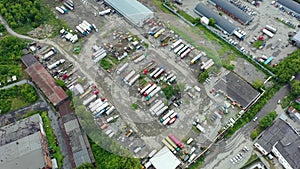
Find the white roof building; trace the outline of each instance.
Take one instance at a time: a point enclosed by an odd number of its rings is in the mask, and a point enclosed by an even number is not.
[[[179,165],[181,164],[180,160],[178,160],[176,156],[165,146],[150,159],[151,164],[157,169],[174,169]]]
[[[145,22],[150,19],[154,17],[154,13],[149,9],[139,2],[135,0],[121,0],[123,1],[117,0],[104,0],[104,1],[122,15],[128,20],[132,23],[137,26],[142,27]]]

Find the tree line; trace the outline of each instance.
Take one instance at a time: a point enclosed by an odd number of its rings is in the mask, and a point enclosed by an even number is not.
[[[40,0],[13,0],[15,1],[9,0],[0,0],[0,13],[5,19],[10,26],[10,27],[14,28],[21,27],[26,25],[30,25],[32,27],[37,27],[41,24],[46,20],[47,20],[45,10],[43,13],[43,9]]]

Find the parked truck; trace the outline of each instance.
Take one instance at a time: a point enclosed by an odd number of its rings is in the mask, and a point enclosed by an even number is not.
[[[262,32],[268,36],[269,37],[271,38],[275,35],[273,33],[268,30],[264,28],[263,27]]]
[[[201,56],[202,58],[202,53],[199,54],[191,60],[190,65],[191,63],[191,65],[195,63],[199,60],[200,60]]]
[[[160,30],[156,33],[155,33],[153,37],[156,38],[160,36],[165,30],[163,27],[161,30]]]
[[[180,39],[178,40],[171,45],[171,49],[173,49],[179,45],[182,41],[182,39]]]
[[[154,84],[152,83],[147,83],[147,84],[143,86],[143,87],[138,89],[140,93],[141,94],[142,94],[149,88]]]
[[[145,55],[141,55],[141,56],[134,60],[134,63],[138,63],[146,58],[146,56]]]
[[[103,11],[101,11],[100,10],[99,15],[102,16],[109,14],[111,11],[111,9],[107,9]]]
[[[151,112],[164,102],[161,101],[163,100],[160,100],[158,101],[149,109],[150,111]]]
[[[153,78],[157,79],[165,70],[164,68],[161,68],[158,72],[153,75]]]
[[[127,61],[125,64],[120,67],[117,71],[117,75],[118,74],[122,73],[128,66],[129,64]]]
[[[154,90],[157,86],[156,84],[153,84],[150,88],[146,90],[143,94],[145,97]]]
[[[168,109],[168,106],[165,106],[156,112],[156,116],[159,116],[163,113]]]
[[[93,94],[92,96],[83,101],[83,105],[86,106],[88,106],[92,101],[96,100],[97,96]]]
[[[126,82],[132,77],[134,77],[132,76],[136,73],[134,72],[136,71],[132,70],[124,77],[123,81]]]
[[[186,45],[183,44],[179,45],[176,49],[175,47],[174,52],[176,55],[179,51],[180,50]]]
[[[174,113],[174,110],[171,110],[167,112],[160,120],[160,122],[162,122],[169,117]]]
[[[57,61],[52,64],[47,66],[49,70],[51,70],[57,67],[65,62],[65,59],[61,59]]]
[[[277,31],[277,29],[269,25],[266,25],[265,28],[271,32],[275,34]]]
[[[62,14],[65,14],[64,10],[59,7],[54,8],[57,9],[55,10]]]
[[[188,55],[191,51],[191,48],[188,48],[187,50],[180,55],[181,60],[182,59]]]
[[[87,34],[87,32],[79,26],[76,26],[76,30],[78,30],[82,35],[86,36]]]
[[[133,78],[129,80],[128,85],[131,86],[140,78],[140,74],[136,74]]]
[[[146,96],[146,101],[147,101],[155,95],[161,90],[161,87],[157,86],[159,87],[156,88],[150,93]]]
[[[105,113],[107,114],[105,115],[110,115],[115,109],[114,105],[113,107],[112,105]]]

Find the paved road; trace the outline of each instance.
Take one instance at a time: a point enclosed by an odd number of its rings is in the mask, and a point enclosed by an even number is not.
[[[277,101],[282,99],[289,94],[290,91],[288,85],[285,85],[276,93],[275,94],[261,110],[256,115],[258,118],[256,122],[251,121],[246,125],[235,133],[231,138],[225,141],[224,140],[220,141],[213,146],[211,150],[211,153],[207,156],[203,165],[203,168],[208,168],[212,162],[213,163],[216,159],[219,159],[215,157],[220,155],[218,154],[225,154],[222,156],[230,156],[232,151],[237,148],[240,143],[246,139],[247,140],[251,140],[250,136],[253,129],[257,127],[258,125],[259,120],[265,115],[271,111],[276,109],[277,105]]]

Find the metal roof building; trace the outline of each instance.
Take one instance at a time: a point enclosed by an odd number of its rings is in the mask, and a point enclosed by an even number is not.
[[[284,7],[289,9],[291,11],[299,15],[297,16],[300,16],[300,4],[293,0],[277,0],[277,3],[280,5],[284,6]]]
[[[241,23],[245,25],[249,24],[253,19],[253,17],[252,17],[235,6],[228,1],[226,0],[210,0],[208,1],[217,7],[217,8],[222,10],[224,12],[231,16],[231,17],[235,19]]]
[[[280,118],[279,118],[259,136],[255,144],[254,145],[263,155],[267,155],[272,152],[279,160],[279,161],[284,168],[299,168],[300,166],[300,137],[290,125]]]
[[[39,114],[34,115],[16,122],[0,128],[0,169],[8,169],[12,168],[15,169],[44,168],[48,168],[52,167],[51,160],[49,156],[48,147],[43,127],[43,123]]]
[[[56,83],[54,79],[44,67],[38,62],[36,62],[28,67],[26,70],[26,71],[32,79],[34,82],[42,91],[53,105],[56,107],[68,98],[67,94],[65,92],[60,86],[56,85]]]
[[[128,20],[132,23],[137,26],[142,27],[145,22],[150,19],[154,17],[154,13],[149,9],[139,2],[135,0],[121,0],[123,1],[117,0],[104,0],[105,2],[117,11],[122,15]]]
[[[300,47],[300,31],[298,31],[296,35],[294,35],[293,39],[292,37],[292,41],[299,49]]]
[[[151,164],[157,169],[176,169],[180,164],[181,163],[173,153],[165,146],[150,159]]]
[[[231,23],[221,16],[214,12],[209,9],[208,8],[205,4],[201,3],[200,3],[195,7],[194,12],[201,16],[205,16],[207,18],[214,18],[216,22],[216,26],[223,31],[225,31],[230,35],[232,35],[234,31],[238,29],[238,27],[237,27]]]
[[[217,81],[216,85],[215,86],[216,91],[223,93],[235,104],[242,108],[243,109],[247,109],[254,101],[254,100],[260,96],[260,93],[244,80],[234,73],[232,71]]]

